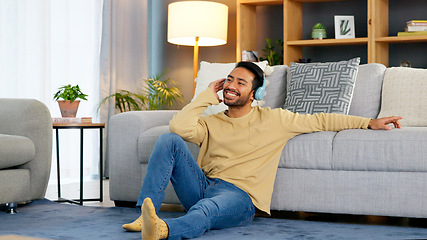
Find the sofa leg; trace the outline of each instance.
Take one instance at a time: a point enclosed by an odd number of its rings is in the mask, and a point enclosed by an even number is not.
[[[14,214],[18,213],[16,209],[17,209],[17,203],[15,202],[13,203],[7,203],[6,206],[7,204],[7,209],[6,213],[13,214]]]
[[[124,201],[114,201],[115,206],[118,207],[122,207],[135,208],[136,204],[136,202]]]

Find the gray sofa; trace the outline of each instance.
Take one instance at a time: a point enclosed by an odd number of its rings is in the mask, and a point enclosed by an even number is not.
[[[283,150],[278,168],[271,205],[271,210],[277,210],[391,216],[427,218],[427,127],[407,127],[389,131],[359,130],[347,130],[339,132],[322,132],[300,135],[290,140]],[[136,201],[146,172],[148,160],[157,138],[163,133],[169,132],[168,122],[177,111],[144,111],[123,113],[113,116],[110,121],[108,136],[108,155],[110,162],[110,198],[118,204]],[[381,105],[382,82],[386,67],[380,64],[360,64],[349,114],[363,117],[374,118],[378,116]],[[275,70],[267,79],[270,83],[266,91],[265,106],[274,108],[283,106],[286,95],[286,79],[288,70],[288,66],[274,66]],[[169,183],[164,203],[180,203]],[[189,143],[192,153],[197,157],[198,147]]]
[[[9,210],[13,213],[18,203],[26,202],[31,200],[42,199],[45,195],[50,174],[52,153],[52,125],[50,112],[44,104],[36,100],[28,99],[3,99],[0,99],[0,204],[8,204]]]

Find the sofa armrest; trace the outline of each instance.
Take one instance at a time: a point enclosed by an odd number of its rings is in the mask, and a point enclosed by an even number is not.
[[[135,111],[127,112],[115,115],[110,119],[108,128],[107,149],[107,156],[109,163],[110,191],[110,199],[120,201],[130,199],[134,199],[139,193],[142,183],[142,172],[140,163],[138,159],[138,149],[137,145],[139,136],[148,129],[158,126],[167,125],[178,110],[162,110],[158,111]],[[133,184],[137,182],[139,184]]]
[[[31,193],[30,195],[31,199],[39,199],[45,196],[51,168],[52,152],[52,122],[49,109],[42,103],[33,99],[10,99],[4,98],[0,100],[0,133],[27,137],[32,140],[35,146],[35,157],[29,162],[19,167],[20,168],[30,170]]]

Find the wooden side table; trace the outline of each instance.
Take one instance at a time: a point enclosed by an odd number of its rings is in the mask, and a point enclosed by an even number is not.
[[[105,128],[105,123],[53,123],[53,128],[56,132],[56,140],[57,162],[57,170],[58,192],[58,198],[57,202],[67,202],[82,205],[84,201],[103,201],[103,168],[103,128]],[[80,129],[80,199],[66,199],[61,197],[60,173],[59,140],[59,129]],[[83,144],[84,129],[99,129],[100,143],[100,148],[99,157],[100,155],[99,164],[100,191],[100,197],[93,199],[84,199],[83,196]]]

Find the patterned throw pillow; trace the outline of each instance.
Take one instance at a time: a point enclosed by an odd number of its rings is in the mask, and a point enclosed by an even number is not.
[[[348,61],[333,62],[327,63],[310,63],[306,64],[294,63],[290,63],[290,76],[288,84],[288,89],[287,96],[284,108],[293,112],[297,112],[303,114],[311,114],[324,112],[331,113],[348,114],[349,109],[352,97],[358,69],[360,58],[355,58]]]
[[[382,94],[381,109],[378,118],[393,116],[402,116],[401,125],[408,127],[427,127],[427,96],[426,92],[427,88],[427,70],[423,69],[400,67],[394,67],[386,69],[386,70],[383,82]]]

